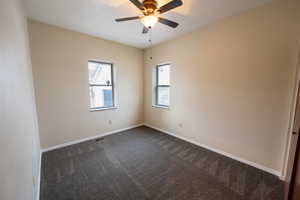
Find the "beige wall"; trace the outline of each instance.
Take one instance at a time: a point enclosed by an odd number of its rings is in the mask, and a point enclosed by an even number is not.
[[[282,171],[286,139],[288,129],[289,111],[291,103],[300,35],[299,26],[299,14],[300,6],[298,0],[288,0],[274,3],[255,9],[241,15],[228,18],[214,25],[208,26],[174,40],[169,41],[154,47],[152,51],[153,60],[149,59],[150,53],[149,49],[145,51],[145,80],[144,119],[146,123],[213,148],[226,152],[235,156],[258,164],[276,171]],[[155,64],[171,61],[171,109],[154,108],[151,101],[153,93],[152,78],[152,71]]]
[[[31,65],[28,44],[28,35],[27,31],[26,18],[23,12],[22,6],[18,0],[1,0],[0,3],[0,93],[0,180],[0,200],[31,200],[36,199],[39,165],[39,144],[37,120],[33,90]]]
[[[32,55],[33,70],[39,121],[41,142],[43,149],[64,143],[93,136],[115,130],[137,125],[143,122],[143,115],[142,111],[143,105],[143,54],[142,50],[130,47],[113,42],[70,31],[41,23],[30,21],[29,23],[30,43]],[[88,71],[87,63],[89,59],[93,59],[113,62],[116,75],[116,90],[118,109],[93,112],[89,112],[89,104]],[[111,119],[112,125],[108,124]]]

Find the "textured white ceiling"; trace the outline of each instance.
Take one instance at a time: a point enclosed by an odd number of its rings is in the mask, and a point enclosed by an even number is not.
[[[140,11],[128,0],[24,0],[29,18],[37,20],[45,23],[63,27],[68,29],[114,41],[141,48],[149,46],[148,40],[150,35],[141,35],[142,25],[139,20],[120,23],[116,23],[113,19],[123,17],[141,15]],[[225,17],[235,15],[247,10],[253,8],[271,1],[272,0],[183,0],[183,6],[175,9],[172,11],[164,14],[161,16],[180,23],[179,27],[173,29],[161,24],[157,24],[152,31],[153,43],[156,44],[176,37],[192,31],[198,28],[215,22]],[[170,0],[157,0],[160,5],[166,4]]]

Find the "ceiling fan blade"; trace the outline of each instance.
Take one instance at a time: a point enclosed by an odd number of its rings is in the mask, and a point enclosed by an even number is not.
[[[149,31],[149,29],[147,27],[143,26],[143,31],[142,32],[143,34],[147,34]]]
[[[138,9],[143,10],[144,8],[143,4],[138,0],[130,0],[130,2],[132,2]]]
[[[125,21],[134,20],[140,19],[140,17],[139,16],[135,16],[133,17],[129,17],[123,18],[115,19],[116,22],[121,22]]]
[[[161,13],[159,14],[164,13],[168,11],[178,7],[182,5],[183,5],[183,4],[182,0],[172,0],[172,1],[164,5],[158,9],[158,12]]]
[[[179,24],[176,22],[163,18],[160,17],[159,20],[160,23],[164,24],[173,28],[176,28]]]

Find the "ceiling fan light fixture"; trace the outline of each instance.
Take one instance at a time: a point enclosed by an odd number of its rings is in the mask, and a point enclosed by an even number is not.
[[[169,0],[169,2],[160,7],[158,7],[158,5],[157,0],[143,0],[141,3],[141,0],[128,0],[132,3],[142,12],[143,16],[139,16],[120,18],[114,20],[117,22],[121,22],[135,20],[141,20],[140,22],[144,25],[143,27],[142,34],[147,34],[151,28],[152,28],[158,23],[160,23],[168,26],[172,28],[176,28],[179,24],[176,22],[160,17],[159,15],[167,12],[183,5],[183,4],[182,0]]]
[[[141,19],[141,21],[144,25],[144,26],[148,28],[152,28],[157,24],[158,20],[159,20],[157,16],[153,15],[149,15],[144,17]]]

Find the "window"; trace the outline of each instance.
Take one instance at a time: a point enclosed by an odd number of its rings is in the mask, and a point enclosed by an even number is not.
[[[161,65],[158,65],[156,68],[156,77],[155,96],[155,104],[156,106],[169,107],[170,103],[170,64],[165,64]]]
[[[99,110],[109,108],[113,108],[115,105],[114,96],[114,89],[113,70],[113,66],[111,63],[107,63],[94,61],[88,61],[89,80],[90,102],[90,109],[93,110]]]

